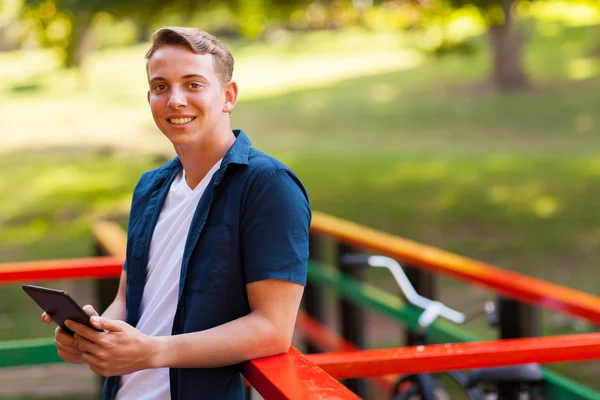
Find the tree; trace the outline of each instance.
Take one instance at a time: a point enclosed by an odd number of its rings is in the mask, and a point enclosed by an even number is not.
[[[235,16],[239,33],[244,36],[250,38],[256,38],[263,34],[268,24],[277,21],[287,21],[294,11],[298,9],[306,8],[314,0],[225,0],[223,2],[229,5]]]
[[[491,56],[491,72],[490,81],[498,90],[516,90],[526,88],[529,84],[529,80],[523,65],[523,47],[524,43],[522,31],[514,19],[514,9],[518,0],[450,0],[451,4],[458,7],[469,5],[476,6],[485,18],[488,24],[488,38]]]
[[[103,11],[112,5],[117,3],[119,0],[56,0],[52,1],[34,0],[26,0],[27,5],[42,27],[42,35],[46,34],[44,27],[53,23],[58,18],[62,18],[67,20],[70,31],[61,42],[59,47],[63,50],[62,64],[66,67],[80,67],[83,60],[87,52],[86,48],[89,43],[92,23],[94,17],[98,12]],[[47,43],[47,38],[43,37],[42,41]]]
[[[148,27],[162,12],[168,9],[180,10],[182,17],[190,16],[201,7],[207,7],[215,4],[217,0],[172,0],[168,2],[161,0],[130,0],[126,1],[118,0],[25,0],[30,12],[42,27],[50,24],[57,18],[67,19],[70,32],[57,43],[50,43],[63,48],[63,66],[68,68],[72,67],[79,68],[85,57],[90,51],[92,46],[90,45],[93,19],[99,12],[106,12],[118,18],[134,18],[139,25]],[[42,41],[47,41],[45,37]]]

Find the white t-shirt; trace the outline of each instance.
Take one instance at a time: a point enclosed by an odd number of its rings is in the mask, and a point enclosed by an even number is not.
[[[170,336],[176,311],[182,259],[185,244],[192,219],[199,201],[214,174],[220,166],[220,159],[193,190],[188,186],[183,169],[177,176],[171,185],[152,236],[147,267],[147,275],[141,305],[140,318],[136,327],[142,333],[152,336]],[[161,400],[170,398],[169,368],[140,370],[121,378],[121,385],[117,395],[117,400]]]

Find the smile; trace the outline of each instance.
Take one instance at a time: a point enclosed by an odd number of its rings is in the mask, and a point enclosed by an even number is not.
[[[183,118],[174,118],[168,119],[169,122],[176,125],[183,125],[188,123],[194,120],[196,118],[194,117],[187,117]]]

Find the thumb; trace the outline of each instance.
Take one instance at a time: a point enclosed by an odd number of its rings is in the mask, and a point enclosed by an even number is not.
[[[83,305],[83,309],[90,317],[93,316],[99,316],[98,312],[96,311],[92,305],[85,305],[84,307]]]
[[[124,331],[129,325],[122,321],[118,320],[113,320],[97,316],[91,316],[90,320],[93,326],[98,329],[105,331],[114,332]]]

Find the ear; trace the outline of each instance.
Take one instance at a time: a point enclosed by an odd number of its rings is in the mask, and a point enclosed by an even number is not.
[[[147,95],[147,100],[149,104],[150,102],[150,90],[148,90]]]
[[[236,104],[238,95],[238,87],[236,82],[230,80],[227,84],[225,91],[225,102],[222,109],[222,112],[227,113],[231,113]]]

